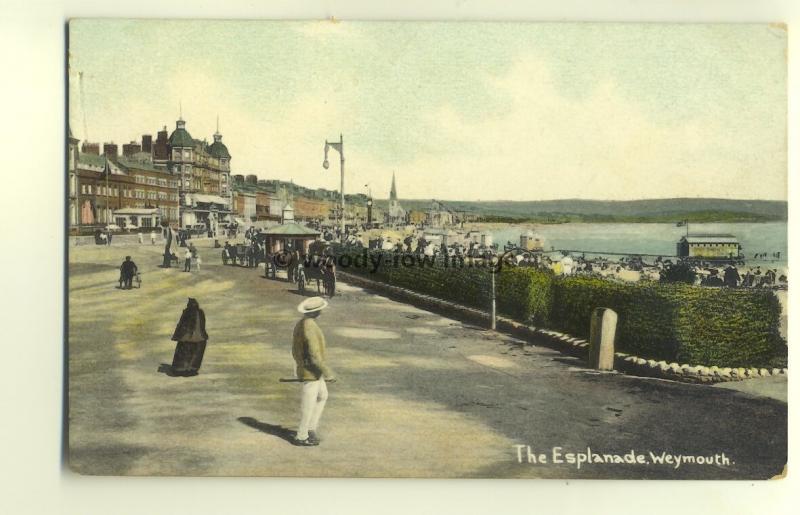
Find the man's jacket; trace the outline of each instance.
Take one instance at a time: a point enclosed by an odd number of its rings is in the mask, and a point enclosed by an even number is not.
[[[292,354],[295,360],[297,377],[302,381],[313,381],[322,378],[333,378],[333,373],[327,366],[325,361],[326,345],[324,336],[320,328],[312,318],[304,318],[296,324],[294,329]]]

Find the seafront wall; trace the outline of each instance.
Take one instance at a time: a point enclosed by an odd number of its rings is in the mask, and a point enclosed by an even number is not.
[[[621,283],[593,277],[557,277],[550,271],[531,268],[501,267],[497,273],[485,266],[458,266],[438,260],[398,262],[392,254],[370,253],[365,260],[363,253],[339,251],[340,271],[486,311],[491,307],[492,275],[494,275],[498,313],[526,325],[563,332],[578,338],[588,339],[591,312],[597,307],[609,307],[619,314],[616,345],[618,351],[657,361],[704,364],[708,366],[758,368],[782,368],[786,366],[786,343],[780,334],[781,307],[776,296],[771,290],[696,287],[682,284],[664,284],[655,282]],[[369,266],[379,258],[382,266]]]

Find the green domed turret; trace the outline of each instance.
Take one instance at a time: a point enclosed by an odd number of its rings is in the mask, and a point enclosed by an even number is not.
[[[214,141],[207,149],[210,156],[220,159],[230,159],[231,157],[227,148],[221,141],[222,135],[217,132],[214,135]]]
[[[191,136],[185,128],[185,122],[183,119],[179,119],[176,123],[176,128],[169,137],[168,144],[173,148],[193,148],[194,144],[193,138]]]

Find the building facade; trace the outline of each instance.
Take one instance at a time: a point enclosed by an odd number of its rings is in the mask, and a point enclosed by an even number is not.
[[[678,257],[686,258],[709,259],[737,259],[741,257],[741,246],[736,237],[729,234],[695,234],[682,237],[677,244],[677,253]]]
[[[155,210],[159,221],[164,220],[174,222],[178,217],[178,181],[164,170],[155,168],[150,161],[139,155],[130,158],[120,157],[116,162],[104,156],[73,152],[71,144],[70,151],[73,155],[74,169],[69,171],[69,199],[70,225],[73,233],[86,233],[110,224],[115,224],[123,228],[149,227],[150,223],[138,224],[127,219],[120,225],[116,211],[124,209]]]
[[[159,221],[165,221],[176,227],[204,227],[216,234],[219,224],[232,221],[230,175],[231,156],[218,130],[213,136],[213,143],[209,145],[206,141],[193,139],[186,129],[185,120],[179,119],[172,134],[167,136],[166,128],[159,132],[155,143],[150,135],[143,135],[141,144],[134,142],[124,145],[121,157],[116,144],[105,143],[102,155],[98,144],[86,142],[78,149],[79,140],[69,134],[67,143],[68,205],[70,226],[73,233],[88,232],[115,222],[118,217],[127,227],[140,225],[133,222],[131,209],[150,214],[154,208]],[[128,210],[117,217],[114,210]],[[155,216],[145,217],[151,223]]]

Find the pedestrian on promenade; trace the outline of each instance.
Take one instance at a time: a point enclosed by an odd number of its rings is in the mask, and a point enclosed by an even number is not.
[[[140,231],[137,235],[138,242],[140,245],[143,244],[143,236],[141,232]]]
[[[112,238],[112,234],[109,230],[107,233],[107,245],[110,246],[111,244]]]
[[[326,344],[324,336],[315,320],[329,303],[320,297],[313,297],[303,301],[297,309],[304,316],[294,327],[292,354],[296,364],[296,375],[302,384],[301,403],[300,409],[301,413],[299,426],[293,444],[300,446],[312,446],[319,445],[319,441],[316,431],[328,397],[326,381],[336,381],[333,373],[328,367],[325,360],[326,354]]]
[[[199,254],[195,248],[195,251],[193,255],[193,261],[198,272],[200,271],[200,266],[202,262],[201,256]]]
[[[287,271],[287,277],[289,282],[297,282],[298,268],[301,262],[298,250],[289,251],[289,255]]]
[[[174,231],[170,228],[166,222],[162,222],[163,234],[165,241],[165,246],[163,255],[163,259],[162,268],[170,268],[172,259],[173,253],[171,248],[175,240],[175,236]]]
[[[156,239],[156,233],[155,231],[151,231],[150,235],[151,245],[155,245]]]
[[[184,272],[191,272],[192,254],[190,248],[186,248],[184,255]]]
[[[187,306],[183,311],[174,333],[171,339],[178,342],[176,346],[171,369],[172,375],[181,376],[193,376],[198,374],[202,361],[208,338],[205,326],[206,322],[203,310],[199,308],[197,300],[189,297]]]
[[[231,259],[232,254],[231,250],[232,248],[229,242],[227,240],[224,245],[222,253],[223,265],[227,265],[229,260]]]
[[[131,260],[131,256],[126,256],[125,261],[121,264],[120,269],[120,285],[121,289],[132,289],[132,282],[133,278],[138,270],[138,268],[135,263]]]

